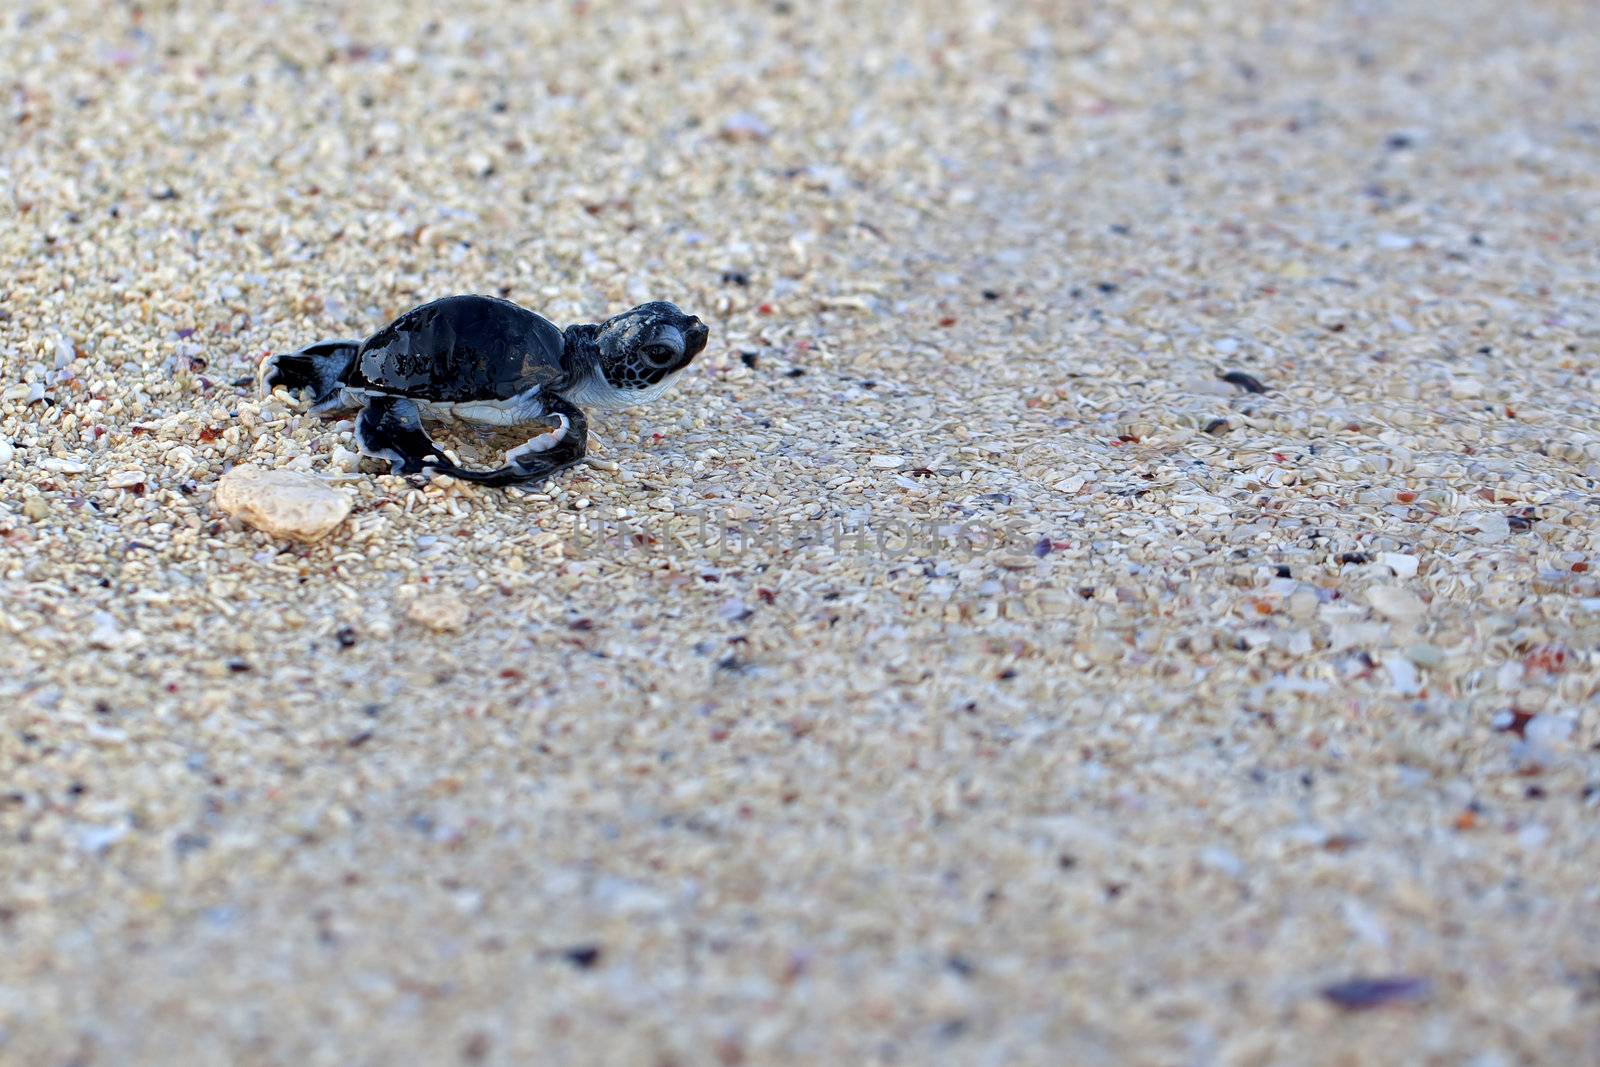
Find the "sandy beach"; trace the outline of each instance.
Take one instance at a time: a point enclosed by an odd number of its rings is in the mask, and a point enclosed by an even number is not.
[[[1600,1061],[1600,7],[1569,2],[820,2],[19,2],[0,20],[0,1065],[581,1064],[1517,1065]],[[672,393],[648,408],[595,414],[589,461],[529,493],[397,477],[357,454],[351,427],[256,387],[259,360],[325,338],[363,338],[415,304],[452,293],[499,294],[562,323],[596,322],[644,300],[672,300],[711,325],[711,344]],[[239,466],[303,473],[343,497],[331,532],[310,542],[269,535],[220,506],[218,482]],[[481,458],[499,444],[463,436],[450,447]]]

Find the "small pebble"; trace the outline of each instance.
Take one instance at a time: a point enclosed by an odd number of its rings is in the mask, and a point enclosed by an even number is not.
[[[596,945],[580,945],[563,950],[562,955],[568,962],[581,969],[587,970],[596,966],[601,960],[603,953],[602,947]]]
[[[1251,394],[1261,394],[1268,391],[1267,387],[1255,377],[1247,373],[1235,370],[1221,375],[1221,380],[1238,387]]]
[[[1412,696],[1418,693],[1421,688],[1419,673],[1411,660],[1402,655],[1397,654],[1386,657],[1383,662],[1390,677],[1393,689],[1401,696]]]
[[[1507,539],[1511,533],[1511,522],[1505,514],[1497,512],[1474,512],[1463,516],[1463,522],[1469,527],[1475,530],[1476,539],[1485,544],[1497,544]]]
[[[1414,577],[1418,571],[1419,561],[1416,556],[1387,552],[1379,555],[1379,561],[1393,572],[1398,578],[1407,579]]]
[[[459,632],[465,629],[470,617],[468,605],[457,595],[449,592],[440,591],[423,594],[415,598],[405,610],[408,619],[436,632]]]
[[[1367,601],[1379,614],[1391,619],[1402,621],[1413,621],[1422,617],[1426,610],[1426,606],[1417,596],[1401,587],[1381,585],[1369,588],[1366,593]]]
[[[1445,654],[1439,649],[1429,644],[1418,644],[1410,646],[1405,650],[1405,654],[1412,662],[1421,667],[1434,668],[1442,665],[1445,661]]]
[[[770,126],[754,115],[746,112],[740,112],[726,119],[720,129],[720,135],[724,140],[732,142],[758,142],[768,140],[773,133]]]
[[[1376,978],[1357,977],[1324,987],[1320,992],[1323,997],[1339,1007],[1349,1011],[1359,1011],[1394,1005],[1417,1004],[1425,1001],[1431,996],[1431,984],[1424,978],[1403,976]]]
[[[88,639],[91,646],[106,650],[117,650],[131,647],[141,642],[142,636],[138,633],[124,627],[108,612],[100,611],[93,614],[93,625]]]
[[[1538,714],[1527,722],[1524,728],[1524,737],[1531,743],[1553,748],[1566,744],[1574,731],[1574,721],[1563,716],[1548,714]]]

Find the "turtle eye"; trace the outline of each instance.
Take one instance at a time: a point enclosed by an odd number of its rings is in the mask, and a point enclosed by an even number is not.
[[[653,367],[659,368],[670,365],[677,357],[677,353],[668,345],[657,343],[644,346],[641,350],[641,354],[645,361]]]

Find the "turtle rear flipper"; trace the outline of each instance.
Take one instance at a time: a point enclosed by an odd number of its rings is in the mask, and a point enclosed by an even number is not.
[[[453,467],[424,430],[417,403],[409,398],[390,396],[371,396],[355,420],[354,435],[358,448],[363,455],[387,461],[391,464],[391,472],[398,475],[423,474],[430,468],[448,468],[447,473],[454,473]]]
[[[293,392],[309,390],[314,398],[309,413],[320,414],[348,405],[344,395],[344,384],[362,342],[356,341],[335,340],[316,343],[295,352],[267,356],[261,363],[260,374],[263,391],[269,393],[280,384]]]

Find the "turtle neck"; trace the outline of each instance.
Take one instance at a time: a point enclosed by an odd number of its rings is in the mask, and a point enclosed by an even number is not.
[[[575,382],[583,379],[599,369],[601,356],[597,340],[600,326],[596,324],[575,324],[564,328],[563,333],[565,343],[562,360],[563,368],[570,380]]]

